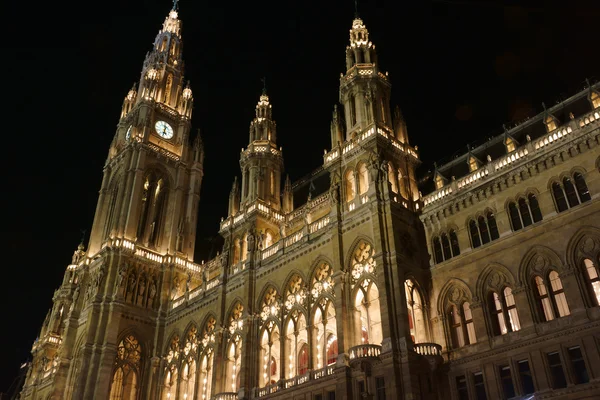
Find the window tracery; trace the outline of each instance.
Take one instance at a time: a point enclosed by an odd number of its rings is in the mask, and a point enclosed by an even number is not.
[[[332,267],[328,263],[322,262],[316,267],[313,277],[311,293],[312,295],[313,301],[315,301],[321,296],[325,294],[333,295],[333,288]]]
[[[374,275],[376,270],[376,262],[374,259],[375,252],[373,247],[368,243],[364,241],[361,241],[352,254],[352,264],[351,273],[354,284],[366,274]]]
[[[448,327],[451,347],[455,349],[477,342],[471,307],[471,302],[465,291],[458,286],[450,287],[445,301],[446,305],[445,308],[447,315]]]
[[[138,396],[138,380],[141,373],[141,364],[142,348],[137,338],[133,335],[128,335],[120,341],[117,347],[117,353],[115,359],[113,376],[111,384],[111,388],[109,396],[110,400],[135,400]]]
[[[574,172],[572,175],[564,177],[560,182],[558,181],[553,182],[551,186],[557,212],[562,212],[568,209],[576,206],[580,204],[591,200],[591,196],[583,175],[578,172]]]

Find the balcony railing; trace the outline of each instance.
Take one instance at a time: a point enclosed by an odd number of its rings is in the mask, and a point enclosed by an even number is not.
[[[214,400],[237,400],[238,398],[238,394],[234,392],[225,392],[223,393],[217,394],[211,398]]]
[[[369,358],[378,358],[381,353],[381,346],[372,344],[364,344],[356,346],[349,348],[349,357],[351,361],[358,359]]]
[[[415,352],[421,355],[426,356],[441,356],[442,354],[442,346],[436,343],[418,343],[413,346],[415,347],[414,348]]]

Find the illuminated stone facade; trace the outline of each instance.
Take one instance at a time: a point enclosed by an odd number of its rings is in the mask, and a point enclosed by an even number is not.
[[[389,75],[379,70],[375,48],[361,19],[354,19],[346,52],[346,71],[340,78],[340,107],[333,110],[330,151],[325,153],[321,167],[299,182],[282,181],[283,157],[277,138],[272,106],[266,91],[260,96],[249,132],[249,145],[240,153],[241,179],[235,178],[219,232],[225,243],[218,257],[201,264],[192,262],[204,153],[200,137],[190,138],[193,93],[183,77],[181,24],[175,8],[168,15],[143,66],[141,82],[126,95],[117,131],[110,147],[88,248],[79,245],[32,350],[33,358],[21,399],[358,399],[500,399],[535,392],[542,398],[594,398],[600,394],[600,201],[600,84],[592,85],[575,96],[436,169],[434,174],[418,182],[414,172],[419,163],[417,148],[411,146],[400,110],[391,110]]]

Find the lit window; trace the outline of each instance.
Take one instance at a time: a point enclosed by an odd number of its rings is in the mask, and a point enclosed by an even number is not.
[[[548,116],[545,120],[545,124],[548,132],[551,132],[557,128],[557,120],[551,116]]]
[[[595,306],[600,306],[600,276],[597,265],[593,261],[589,259],[584,259],[584,266],[586,270],[586,274],[588,285],[592,295],[592,299]]]
[[[511,288],[505,287],[503,291],[499,293],[495,291],[490,292],[488,299],[488,308],[489,306],[492,321],[493,333],[496,335],[503,335],[513,331],[517,331],[521,328],[517,310]]]

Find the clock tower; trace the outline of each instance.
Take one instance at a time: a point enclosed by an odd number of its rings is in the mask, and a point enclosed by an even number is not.
[[[112,398],[154,398],[159,389],[154,375],[142,372],[145,362],[157,367],[160,362],[155,345],[162,340],[170,301],[187,290],[201,287],[201,266],[193,262],[199,198],[203,174],[203,146],[199,133],[193,140],[190,136],[193,101],[192,90],[184,78],[182,33],[176,0],[143,63],[140,81],[129,90],[124,100],[116,130],[108,151],[95,215],[87,249],[81,243],[67,268],[63,282],[55,292],[52,306],[32,350],[33,357],[21,398],[89,399]]]
[[[91,254],[97,252],[108,238],[119,237],[162,253],[176,253],[191,257],[194,251],[194,238],[200,187],[203,175],[202,169],[203,151],[200,135],[190,144],[190,133],[193,98],[189,83],[184,81],[184,64],[182,56],[181,24],[175,5],[156,37],[153,47],[144,60],[139,84],[131,88],[124,100],[116,133],[110,147],[88,250]]]

